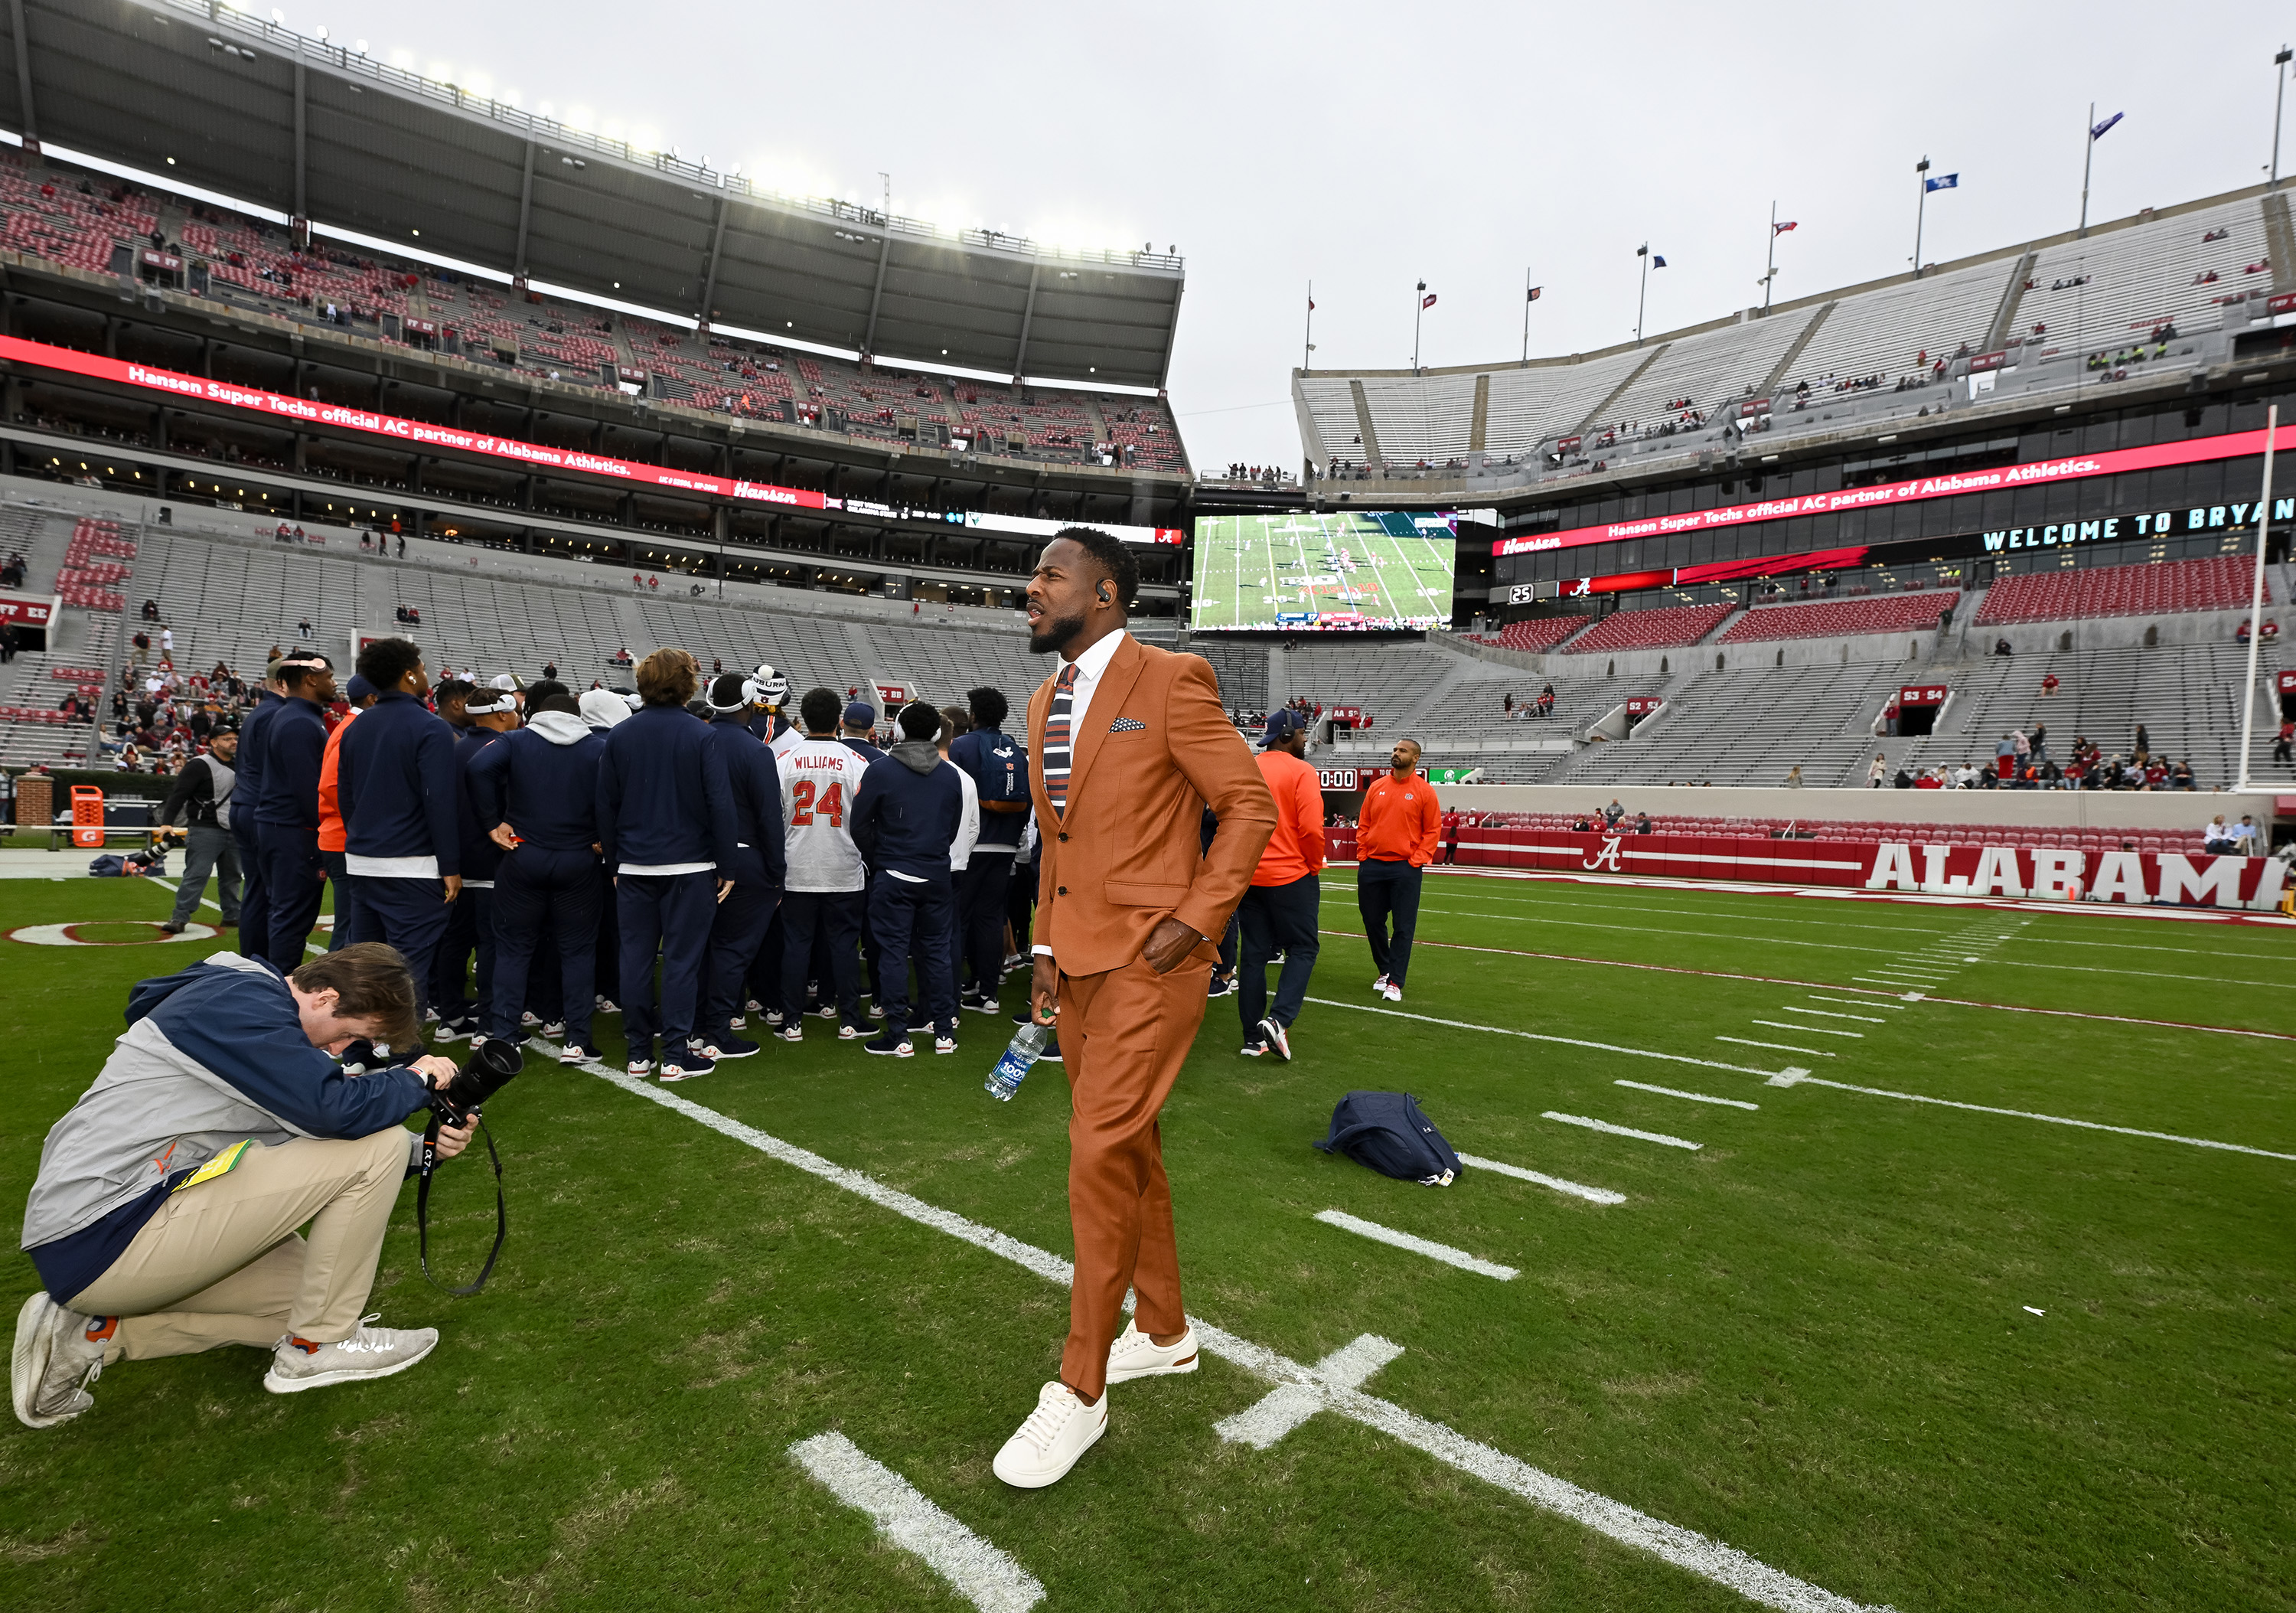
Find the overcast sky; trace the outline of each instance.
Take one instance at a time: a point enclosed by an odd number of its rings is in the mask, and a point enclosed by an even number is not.
[[[1669,267],[1652,274],[1647,329],[1655,333],[1759,302],[1770,203],[1800,227],[1778,241],[1780,300],[1906,269],[1913,247],[1917,158],[1961,176],[1960,189],[1931,196],[1923,256],[1937,261],[2071,227],[2078,219],[2087,107],[2128,117],[2095,145],[2093,220],[2258,183],[2271,150],[2276,27],[2256,8],[2124,4],[1571,7],[1567,13],[1518,4],[1164,4],[1052,8],[775,6],[702,0],[652,8],[583,0],[282,0],[291,24],[473,84],[611,120],[789,189],[875,200],[887,170],[896,211],[1090,246],[1178,245],[1188,270],[1169,391],[1195,463],[1298,463],[1301,452],[1288,397],[1312,277],[1317,367],[1408,366],[1416,280],[1439,295],[1420,343],[1426,366],[1493,362],[1521,353],[1526,270],[1546,291],[1530,312],[1533,356],[1598,349],[1633,335],[1637,245],[1646,239]]]

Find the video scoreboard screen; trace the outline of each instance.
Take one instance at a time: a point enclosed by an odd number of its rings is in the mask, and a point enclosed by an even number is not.
[[[1200,516],[1195,523],[1191,630],[1367,631],[1447,628],[1452,615],[1457,516],[1452,513],[1349,511],[1316,514],[1305,512]]]

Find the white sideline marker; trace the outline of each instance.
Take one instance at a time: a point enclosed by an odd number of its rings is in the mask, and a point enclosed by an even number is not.
[[[1045,1586],[1002,1550],[980,1537],[927,1498],[895,1471],[868,1456],[842,1434],[832,1431],[791,1444],[787,1452],[793,1461],[844,1504],[868,1515],[887,1541],[917,1557],[981,1613],[1025,1613],[1046,1597]]]
[[[1316,1213],[1315,1220],[1466,1271],[1505,1281],[1519,1276],[1518,1269],[1486,1261],[1456,1248],[1369,1222],[1333,1208]]]
[[[1882,1024],[1887,1022],[1875,1016],[1853,1015],[1806,1008],[1792,1005],[1784,1005],[1778,1011],[1792,1012],[1807,1016],[1830,1017],[1840,1019],[1857,1020],[1867,1023]]]
[[[1860,1603],[1787,1574],[1721,1542],[1650,1516],[1359,1390],[1332,1384],[1327,1389],[1330,1410],[1532,1504],[1731,1590],[1778,1613],[1892,1613],[1888,1607]],[[578,1066],[587,1073],[929,1229],[947,1233],[1064,1287],[1073,1280],[1069,1261],[938,1206],[663,1089],[594,1061]],[[1314,1383],[1316,1370],[1200,1319],[1192,1319],[1204,1351],[1269,1384]],[[1784,1074],[1808,1074],[1790,1066]],[[537,1037],[537,1049],[554,1046]]]
[[[2062,1125],[2286,1161],[2296,1162],[2296,1154],[2282,1153],[2246,1146],[2070,1118],[1861,1086],[1818,1078],[1803,1071],[1790,1069],[1770,1077],[1766,1084],[1783,1087],[1810,1083],[1853,1092],[1980,1113],[2029,1119]]]
[[[1871,999],[1840,999],[1811,993],[1810,1000],[1832,1002],[1847,1006],[1883,1008],[1891,1011],[1906,1011],[1901,1004]]]
[[[1610,1205],[1626,1202],[1627,1196],[1615,1191],[1585,1185],[1505,1163],[1461,1153],[1458,1157],[1466,1165],[1528,1181],[1596,1204]]]
[[[1838,1056],[1832,1051],[1723,1035],[1718,1035],[1714,1040],[1733,1043],[1792,1051],[1811,1056],[1833,1057]]]
[[[1467,1031],[1505,1035],[1521,1039],[1754,1074],[1769,1076],[1770,1071],[1693,1057],[1503,1027],[1464,1022],[1349,1001],[1308,998],[1304,1000],[1321,1006],[1353,1009]]]
[[[1546,1110],[1541,1117],[1561,1123],[1569,1123],[1602,1133],[1626,1137],[1691,1151],[1702,1150],[1703,1144],[1665,1134],[1652,1132],[1618,1125],[1590,1117],[1574,1115]]]
[[[1639,1090],[1713,1105],[1731,1107],[1747,1110],[1759,1110],[1759,1105],[1753,1102],[1682,1090],[1618,1078],[1613,1084]]]
[[[1266,1451],[1331,1403],[1330,1389],[1358,1390],[1379,1370],[1405,1353],[1403,1347],[1376,1335],[1364,1334],[1313,1365],[1311,1380],[1280,1384],[1253,1405],[1213,1425],[1221,1439]]]
[[[1754,1019],[1751,1023],[1773,1028],[1787,1029],[1801,1033],[1824,1034],[1853,1039],[1864,1039],[1865,1033],[1808,1025],[1792,1022],[1780,1022],[1763,1019]]]

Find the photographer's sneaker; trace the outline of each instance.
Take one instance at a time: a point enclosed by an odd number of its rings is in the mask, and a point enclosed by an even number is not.
[[[1032,1489],[1045,1487],[1061,1479],[1106,1431],[1108,1398],[1104,1391],[1096,1403],[1086,1407],[1065,1384],[1056,1379],[1043,1386],[1037,1407],[997,1453],[992,1464],[996,1477],[1012,1486]]]
[[[311,1388],[394,1375],[420,1362],[434,1349],[439,1335],[434,1329],[398,1329],[371,1327],[379,1313],[365,1317],[352,1337],[339,1342],[314,1343],[291,1334],[283,1337],[275,1347],[273,1363],[263,1379],[265,1388],[275,1394],[291,1394]]]
[[[1106,1379],[1110,1385],[1148,1377],[1192,1373],[1198,1370],[1199,1359],[1198,1344],[1191,1325],[1172,1346],[1158,1346],[1151,1335],[1140,1331],[1136,1324],[1128,1321],[1125,1331],[1111,1345]]]
[[[889,1028],[864,1044],[864,1050],[873,1055],[882,1055],[906,1058],[913,1056],[914,1049],[905,1032]]]
[[[739,1036],[728,1034],[719,1037],[696,1040],[689,1043],[689,1052],[698,1053],[714,1062],[751,1057],[761,1050],[761,1044]]]
[[[660,1068],[659,1078],[664,1084],[694,1079],[714,1073],[715,1062],[704,1053],[689,1049],[676,1062],[666,1057]]]
[[[105,1347],[116,1329],[118,1318],[91,1318],[58,1304],[44,1291],[36,1291],[20,1308],[12,1356],[12,1399],[16,1416],[27,1428],[45,1428],[71,1420],[92,1407],[94,1399],[86,1387],[101,1374]]]

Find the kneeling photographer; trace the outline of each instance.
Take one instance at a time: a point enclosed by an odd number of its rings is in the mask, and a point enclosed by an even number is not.
[[[108,1363],[244,1345],[272,1351],[264,1387],[276,1394],[390,1375],[420,1362],[437,1344],[436,1330],[374,1328],[364,1313],[399,1185],[422,1162],[425,1140],[401,1123],[455,1082],[455,1066],[438,1057],[350,1076],[332,1058],[360,1038],[404,1049],[421,1046],[414,981],[397,950],[369,942],[347,945],[283,976],[266,962],[226,952],[132,989],[122,1034],[96,1081],[46,1136],[21,1238],[43,1283],[20,1313],[11,1367],[14,1411],[28,1427],[45,1428],[79,1415],[94,1403],[86,1387]],[[450,1158],[468,1143],[475,1116],[448,1096],[433,1156]]]

